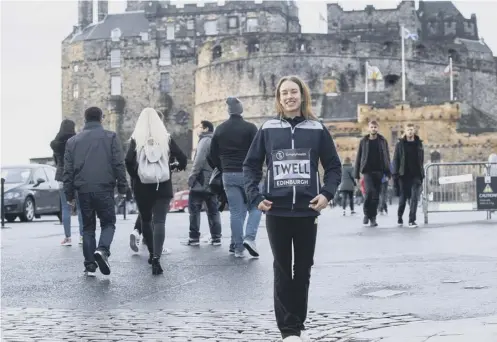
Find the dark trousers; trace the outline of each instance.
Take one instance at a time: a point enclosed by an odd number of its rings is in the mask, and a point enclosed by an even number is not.
[[[97,249],[106,253],[110,257],[110,248],[115,231],[116,216],[115,207],[114,192],[104,191],[102,192],[80,193],[77,194],[79,201],[83,225],[83,252],[85,260],[84,262],[85,266],[89,264],[95,263],[94,254]],[[98,246],[97,248],[95,235],[96,229],[96,216],[100,221],[101,231]]]
[[[372,219],[376,219],[378,206],[381,189],[383,174],[383,172],[371,172],[364,174],[365,190],[366,191],[364,204],[363,206],[364,214],[367,218]]]
[[[381,184],[379,200],[378,209],[380,212],[384,211],[386,212],[388,208],[387,208],[388,188],[388,181]]]
[[[139,234],[142,235],[142,229],[141,220],[141,216],[139,213],[135,222],[134,228],[133,229],[138,231]]]
[[[346,209],[347,199],[348,197],[349,199],[349,204],[351,211],[354,211],[354,200],[353,191],[343,190],[341,191],[342,195],[342,206],[344,211]]]
[[[398,211],[398,216],[400,219],[403,215],[405,210],[407,200],[410,199],[409,208],[409,223],[416,222],[416,217],[418,202],[421,190],[422,180],[419,178],[401,177],[399,179],[400,195]]]
[[[206,203],[207,214],[211,237],[213,239],[221,238],[221,227],[220,216],[218,206],[217,196],[211,193],[196,191],[190,191],[189,196],[189,203],[188,203],[190,223],[189,232],[189,238],[194,239],[200,239],[200,216],[203,202]]]
[[[304,324],[307,316],[308,306],[308,299],[311,271],[313,265],[317,231],[316,217],[282,217],[266,215],[266,228],[274,259],[273,265],[274,275],[274,305],[277,324],[283,338],[294,335],[299,337],[301,331],[305,329]],[[292,245],[294,262],[292,275]]]
[[[138,209],[140,213],[139,218],[141,218],[141,230],[149,252],[149,254],[156,258],[160,258],[162,253],[165,236],[165,223],[171,198],[165,198],[157,197],[151,202],[149,197],[144,201],[137,200]]]

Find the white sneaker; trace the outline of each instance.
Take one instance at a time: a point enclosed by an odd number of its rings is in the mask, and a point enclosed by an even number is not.
[[[259,257],[259,253],[258,253],[255,241],[247,240],[246,239],[243,243],[243,245],[247,250],[251,256],[255,257]]]
[[[283,342],[301,342],[303,341],[300,337],[296,336],[290,336],[283,339]]]
[[[310,337],[307,332],[303,331],[301,331],[301,333],[300,337],[302,341],[303,342],[310,342],[312,341]]]
[[[170,248],[164,247],[162,253],[162,255],[167,255],[172,253],[172,250]]]
[[[61,246],[72,246],[71,238],[64,238],[61,243]]]
[[[235,250],[234,256],[237,258],[244,258],[245,256],[243,251],[240,252],[236,251]]]
[[[140,237],[140,236],[139,232],[135,229],[130,235],[130,247],[134,252],[138,252],[139,251]]]

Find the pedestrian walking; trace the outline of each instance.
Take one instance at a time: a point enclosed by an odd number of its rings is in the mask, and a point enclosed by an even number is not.
[[[398,210],[398,225],[403,226],[403,216],[408,199],[409,201],[409,227],[413,228],[417,227],[416,218],[417,207],[423,180],[425,175],[424,168],[424,150],[422,140],[415,133],[415,126],[410,123],[406,125],[404,135],[397,143],[395,147],[394,158],[394,169],[393,173],[394,177],[398,179],[400,191],[399,205]]]
[[[242,102],[235,97],[228,97],[226,101],[228,109],[229,119],[217,127],[212,138],[209,158],[212,162],[212,166],[222,172],[222,180],[229,205],[231,233],[232,239],[229,250],[236,257],[243,257],[245,247],[254,258],[259,256],[255,241],[262,213],[256,206],[250,206],[247,200],[244,188],[243,169],[243,164],[251,144],[257,132],[257,127],[252,123],[245,121],[242,116],[243,110]],[[248,217],[244,236],[244,224],[248,212]]]
[[[364,178],[365,188],[366,192],[363,207],[364,214],[363,223],[366,227],[368,224],[372,227],[378,226],[377,221],[377,212],[382,181],[385,174],[387,178],[390,178],[390,157],[388,143],[386,139],[377,131],[379,127],[378,122],[373,120],[368,124],[369,133],[360,140],[354,168],[355,173],[355,177],[359,182],[361,173]]]
[[[186,168],[187,158],[171,137],[159,114],[152,108],[144,108],[138,118],[134,131],[131,136],[129,147],[125,158],[126,168],[132,180],[133,190],[141,220],[141,228],[149,253],[148,263],[152,265],[152,275],[162,274],[163,270],[160,263],[165,237],[165,222],[171,200],[173,196],[170,165],[171,158],[177,160],[181,169]]]
[[[65,118],[61,123],[59,131],[53,140],[51,141],[50,146],[53,151],[53,155],[56,166],[55,180],[58,181],[59,187],[59,193],[61,201],[61,213],[65,236],[61,243],[61,246],[72,246],[71,231],[71,224],[72,208],[69,204],[66,198],[63,187],[64,157],[67,141],[72,137],[76,135],[75,128],[75,122]],[[76,205],[79,227],[79,244],[82,244],[83,240],[83,224],[79,202],[76,195]]]
[[[116,183],[119,194],[125,195],[127,188],[126,173],[120,141],[115,132],[104,129],[102,125],[103,114],[101,108],[91,107],[85,111],[85,125],[82,132],[69,139],[66,146],[63,179],[65,195],[68,203],[74,206],[76,195],[79,201],[82,216],[83,228],[83,249],[85,270],[88,276],[94,276],[97,266],[104,275],[109,275],[111,271],[108,260],[115,231],[116,216],[114,194]],[[96,216],[100,219],[101,232],[97,248],[95,235],[96,227]]]
[[[316,241],[318,217],[336,192],[341,179],[341,164],[332,137],[326,128],[316,118],[312,112],[310,91],[307,85],[297,76],[286,76],[279,81],[276,91],[276,117],[264,123],[257,133],[247,155],[243,165],[244,180],[249,203],[266,212],[266,227],[274,260],[274,302],[277,324],[285,342],[300,341],[307,339],[304,332],[308,308],[308,295]],[[261,194],[259,187],[264,161],[268,167],[265,182],[265,189]],[[321,187],[318,166],[320,160],[324,170],[323,184]]]
[[[346,157],[342,166],[342,173],[341,180],[340,189],[342,200],[343,216],[347,215],[346,214],[346,209],[347,199],[349,200],[349,204],[351,213],[351,215],[355,215],[354,206],[354,191],[357,184],[356,180],[354,178],[354,168],[352,165],[350,157]]]
[[[210,191],[209,184],[213,169],[209,164],[207,160],[210,153],[210,149],[213,132],[213,124],[208,121],[202,121],[197,127],[199,140],[194,158],[191,172],[188,181],[188,185],[190,189],[188,206],[190,222],[189,229],[189,237],[186,244],[190,246],[198,246],[200,238],[200,216],[203,203],[205,202],[211,237],[210,236],[209,243],[214,246],[221,246],[221,228],[220,215],[218,205],[217,196]]]

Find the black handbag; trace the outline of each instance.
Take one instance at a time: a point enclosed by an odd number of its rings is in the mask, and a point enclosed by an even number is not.
[[[209,187],[211,192],[215,194],[221,194],[224,190],[222,178],[222,173],[218,168],[214,168],[209,181]]]

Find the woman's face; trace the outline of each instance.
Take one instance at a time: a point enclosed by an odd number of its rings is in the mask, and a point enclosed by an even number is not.
[[[302,98],[299,86],[293,81],[287,80],[282,83],[279,90],[280,98],[280,102],[285,112],[293,112],[300,111],[302,100]]]

